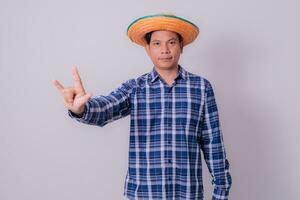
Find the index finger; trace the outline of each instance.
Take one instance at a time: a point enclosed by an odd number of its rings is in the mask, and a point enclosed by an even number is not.
[[[64,86],[57,80],[53,80],[53,83],[55,87],[56,87],[58,91],[62,93],[62,91],[64,88]]]
[[[85,92],[83,86],[79,73],[76,67],[73,67],[72,69],[72,73],[74,81],[74,86],[77,91],[81,92]]]

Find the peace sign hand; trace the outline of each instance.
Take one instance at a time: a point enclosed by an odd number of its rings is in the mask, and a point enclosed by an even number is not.
[[[72,87],[65,88],[58,80],[54,80],[53,83],[54,85],[60,93],[62,95],[65,107],[72,111],[74,113],[78,115],[81,115],[84,111],[84,107],[87,101],[91,98],[92,94],[93,93],[86,93],[83,86],[79,73],[76,67],[72,67],[72,73],[74,81],[74,86]]]

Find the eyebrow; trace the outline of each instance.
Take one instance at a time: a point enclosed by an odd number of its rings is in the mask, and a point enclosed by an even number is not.
[[[177,38],[173,38],[175,37],[172,38],[166,41],[175,40],[180,40]],[[161,40],[155,39],[150,42],[159,41]]]

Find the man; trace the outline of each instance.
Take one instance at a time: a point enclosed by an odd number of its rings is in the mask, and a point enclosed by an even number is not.
[[[130,115],[130,136],[128,168],[124,188],[124,195],[129,199],[203,199],[202,167],[201,160],[201,149],[209,170],[213,178],[212,182],[214,189],[211,199],[228,199],[229,191],[232,182],[229,170],[229,163],[226,156],[216,103],[212,86],[208,80],[203,77],[193,74],[185,70],[178,62],[184,46],[194,41],[199,33],[198,27],[187,20],[173,15],[158,14],[139,18],[129,25],[127,33],[132,41],[144,47],[154,65],[152,71],[134,79],[130,79],[106,96],[101,95],[93,97],[91,93],[86,93],[83,86],[77,69],[73,68],[74,87],[65,88],[57,81],[53,82],[63,97],[65,105],[68,109],[69,116],[83,123],[101,126],[125,116]]]

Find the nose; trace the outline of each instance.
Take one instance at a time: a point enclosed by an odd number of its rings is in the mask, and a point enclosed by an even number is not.
[[[169,48],[167,44],[162,44],[161,47],[161,52],[162,54],[166,54],[170,53],[170,52]]]

